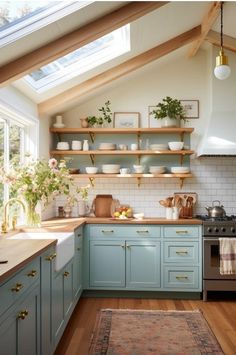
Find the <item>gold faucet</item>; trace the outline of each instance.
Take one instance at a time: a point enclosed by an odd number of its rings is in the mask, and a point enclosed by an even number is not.
[[[1,228],[2,233],[7,233],[8,231],[8,221],[9,217],[7,213],[8,208],[7,208],[10,203],[13,202],[17,202],[22,205],[23,209],[24,212],[25,210],[25,206],[22,201],[16,198],[11,198],[4,204],[3,211],[4,212],[3,215],[4,216]],[[15,220],[14,222],[14,226],[16,224]]]

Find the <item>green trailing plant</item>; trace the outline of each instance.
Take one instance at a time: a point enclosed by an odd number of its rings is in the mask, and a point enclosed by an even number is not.
[[[94,126],[96,124],[101,125],[105,123],[111,123],[112,121],[112,112],[110,106],[111,104],[109,100],[108,100],[103,107],[99,108],[98,111],[101,112],[101,115],[97,116],[88,116],[87,119],[90,126]]]
[[[181,100],[173,99],[172,98],[168,96],[161,101],[163,102],[161,102],[156,105],[156,109],[155,109],[149,114],[153,114],[155,119],[162,119],[166,117],[168,117],[174,119],[181,119],[185,121],[187,121],[185,115],[185,110],[183,106],[180,101]]]

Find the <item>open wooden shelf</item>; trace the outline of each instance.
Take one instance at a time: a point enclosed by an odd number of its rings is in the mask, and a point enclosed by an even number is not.
[[[194,129],[195,128],[134,128],[130,129],[124,128],[57,128],[51,127],[49,131],[53,133],[80,134],[120,134],[132,134],[147,133],[151,133],[155,134],[159,133],[164,134],[162,133],[171,134],[175,134],[192,133]]]
[[[51,156],[52,155],[105,155],[117,155],[121,156],[128,155],[158,155],[190,155],[194,153],[194,151],[192,150],[180,150],[176,151],[166,150],[161,151],[157,150],[137,150],[133,151],[129,150],[90,150],[86,151],[76,150],[54,150],[50,151]]]

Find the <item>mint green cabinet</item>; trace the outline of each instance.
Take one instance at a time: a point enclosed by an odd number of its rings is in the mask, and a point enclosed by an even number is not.
[[[132,289],[143,289],[148,288],[148,289],[160,287],[161,264],[160,253],[160,241],[126,241],[126,287]]]
[[[83,252],[82,254],[83,248],[83,228],[81,227],[75,231],[75,251],[74,260],[73,265],[74,263],[73,270],[73,287],[74,299],[77,300],[80,296],[82,292],[82,267],[83,263],[82,260]]]
[[[28,288],[26,292],[0,317],[0,353],[6,355],[24,355],[28,354],[33,355],[40,355],[40,290],[39,279],[32,286]]]
[[[90,287],[106,287],[121,288],[125,287],[125,241],[123,240],[116,241],[108,240],[103,241],[99,240],[97,241],[90,241]]]

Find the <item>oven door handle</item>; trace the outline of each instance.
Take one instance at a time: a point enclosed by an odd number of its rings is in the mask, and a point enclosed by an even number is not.
[[[204,243],[205,241],[209,242],[210,241],[215,242],[219,242],[219,238],[204,238]]]

